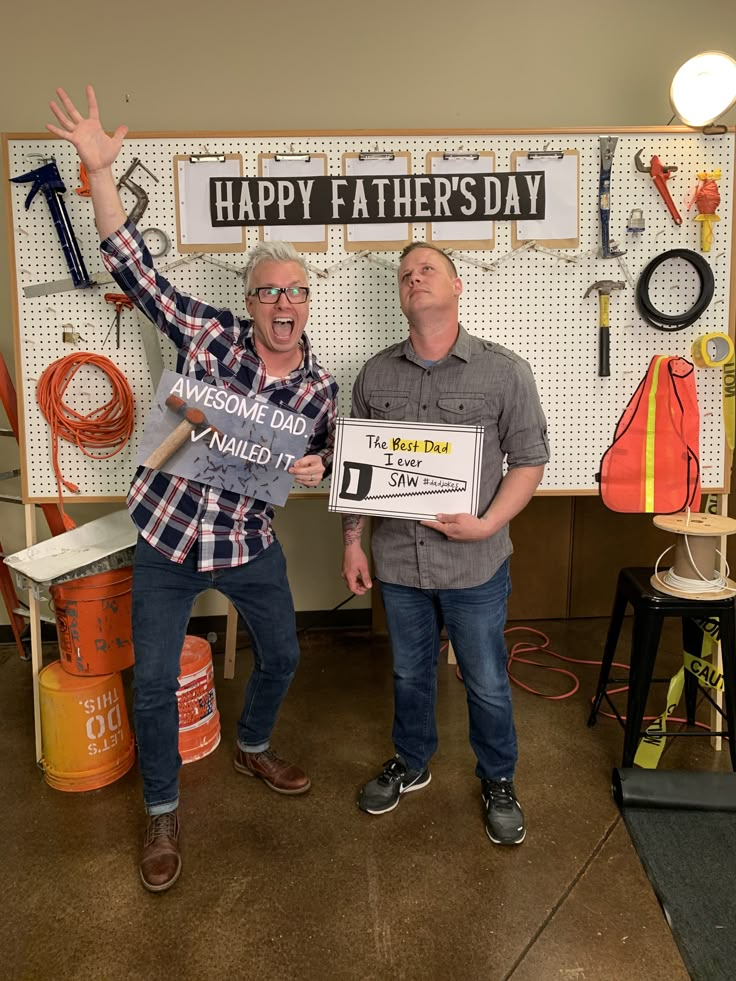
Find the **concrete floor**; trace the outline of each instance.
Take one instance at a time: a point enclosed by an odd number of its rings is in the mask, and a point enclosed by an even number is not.
[[[71,795],[49,788],[34,763],[30,666],[10,647],[0,648],[0,745],[4,790],[0,813],[5,893],[1,975],[9,981],[155,981],[220,978],[238,981],[368,981],[387,978],[403,981],[679,981],[689,976],[608,790],[611,768],[619,764],[622,734],[615,722],[602,719],[592,731],[585,724],[598,668],[580,667],[580,692],[564,701],[545,700],[514,689],[521,756],[516,785],[527,815],[528,837],[520,848],[501,849],[487,841],[470,747],[463,687],[449,664],[440,665],[438,707],[441,747],[432,765],[433,781],[382,818],[365,815],[355,805],[356,790],[392,753],[390,656],[386,639],[361,631],[311,631],[302,634],[303,660],[274,735],[274,749],[308,769],[314,785],[304,798],[286,798],[233,771],[234,728],[251,659],[246,647],[238,651],[235,681],[222,680],[222,656],[214,657],[223,742],[211,756],[182,768],[182,877],[170,893],[150,896],[140,885],[137,866],[144,821],[137,768],[103,790]],[[552,648],[568,656],[591,659],[600,657],[605,620],[534,623],[550,636]],[[663,766],[728,769],[727,753],[714,754],[707,739],[671,740]],[[534,687],[564,691],[564,678],[536,671],[525,676]],[[666,630],[662,656],[674,665],[679,646],[675,632]]]

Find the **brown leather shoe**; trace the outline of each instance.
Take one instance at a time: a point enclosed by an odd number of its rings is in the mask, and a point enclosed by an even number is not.
[[[162,814],[149,816],[140,868],[141,879],[145,888],[153,892],[162,892],[173,886],[180,874],[182,866],[178,843],[180,827],[177,810]]]
[[[302,794],[309,790],[311,782],[308,776],[297,766],[276,757],[270,749],[257,753],[247,753],[237,747],[234,759],[234,766],[237,771],[244,774],[260,778],[273,790],[281,794],[292,795]]]

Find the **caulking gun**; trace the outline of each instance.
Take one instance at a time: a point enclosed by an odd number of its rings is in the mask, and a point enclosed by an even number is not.
[[[31,183],[32,187],[24,202],[27,211],[37,193],[42,190],[48,204],[74,286],[78,288],[93,286],[85,266],[62,196],[66,189],[57,167],[55,158],[41,158],[41,166],[23,175],[10,179],[16,183]]]

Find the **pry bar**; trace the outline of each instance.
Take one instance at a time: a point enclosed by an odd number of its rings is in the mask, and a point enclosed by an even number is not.
[[[618,141],[617,137],[601,137],[599,141],[600,153],[599,198],[599,209],[601,228],[601,239],[602,245],[601,254],[603,258],[614,258],[625,253],[619,249],[611,250],[609,229],[610,221],[610,198],[611,172],[614,152]]]

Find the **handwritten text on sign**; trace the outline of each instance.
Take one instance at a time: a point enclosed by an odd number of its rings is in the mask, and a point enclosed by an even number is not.
[[[213,227],[259,225],[340,224],[378,223],[404,221],[456,221],[545,219],[545,195],[544,172],[528,172],[519,173],[436,175],[291,178],[210,178],[210,214]]]
[[[477,513],[483,434],[483,427],[474,427],[338,418],[329,510],[340,512],[412,519],[434,518],[437,513]]]

